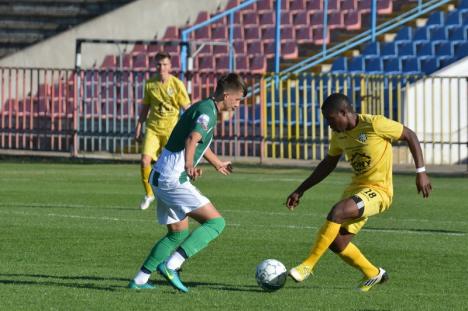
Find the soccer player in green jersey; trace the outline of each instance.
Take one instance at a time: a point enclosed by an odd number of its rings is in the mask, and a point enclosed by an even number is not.
[[[149,281],[151,273],[157,270],[163,276],[177,289],[183,292],[188,292],[187,288],[179,278],[178,271],[185,260],[193,256],[204,248],[222,232],[225,226],[225,220],[213,204],[192,185],[190,180],[194,180],[202,174],[201,168],[196,167],[203,156],[220,174],[229,175],[232,171],[231,162],[220,160],[209,147],[212,141],[214,129],[217,123],[218,113],[225,111],[234,111],[239,105],[246,92],[246,87],[239,75],[231,73],[221,77],[218,81],[214,95],[191,106],[180,118],[158,160],[152,169],[149,180],[155,192],[157,199],[157,215],[159,223],[167,226],[168,232],[154,246],[140,270],[128,286],[137,289],[155,288]],[[189,225],[188,216],[201,224],[198,228],[189,233]]]

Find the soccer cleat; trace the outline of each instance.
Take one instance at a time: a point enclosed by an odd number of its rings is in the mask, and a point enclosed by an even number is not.
[[[145,196],[140,205],[140,209],[142,210],[146,210],[155,199],[155,197],[153,196],[148,197],[148,196],[145,195]]]
[[[169,269],[166,264],[166,262],[163,262],[158,265],[157,269],[160,274],[169,281],[172,286],[180,291],[185,293],[188,292],[188,288],[182,283],[176,270]]]
[[[378,284],[381,284],[385,282],[389,279],[388,275],[385,270],[379,267],[379,272],[377,276],[368,279],[364,279],[358,287],[358,290],[362,292],[368,292],[373,287]]]
[[[156,288],[152,283],[148,282],[144,284],[140,285],[136,284],[133,279],[128,285],[128,288],[131,289],[138,289],[136,290],[143,289],[154,289]]]
[[[289,275],[297,282],[302,282],[312,274],[312,271],[313,267],[305,264],[301,264],[293,268],[289,271]]]

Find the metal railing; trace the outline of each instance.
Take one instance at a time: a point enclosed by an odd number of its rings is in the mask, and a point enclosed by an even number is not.
[[[381,114],[405,124],[418,134],[428,164],[449,164],[464,163],[467,159],[468,81],[466,77],[441,77],[309,74],[304,73],[276,83],[273,76],[243,76],[249,86],[260,85],[259,94],[249,96],[234,115],[223,115],[215,131],[214,150],[220,155],[228,157],[252,157],[262,159],[285,159],[320,160],[326,155],[330,131],[320,112],[320,105],[328,95],[334,92],[345,93],[352,101],[357,112],[362,113]],[[110,157],[122,156],[138,153],[140,146],[133,140],[134,130],[143,96],[144,82],[153,72],[121,70],[83,70],[77,73],[72,70],[0,68],[0,149],[23,151],[50,151],[65,152],[74,157],[89,153]],[[194,96],[201,98],[208,96],[213,92],[218,76],[214,74],[194,73]],[[394,154],[395,163],[407,164],[412,162],[408,149],[403,146],[396,146]]]

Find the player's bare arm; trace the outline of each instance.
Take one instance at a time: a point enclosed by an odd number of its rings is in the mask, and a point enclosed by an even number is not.
[[[137,124],[135,130],[135,134],[134,139],[139,142],[141,142],[142,137],[141,136],[141,131],[143,123],[146,121],[150,107],[149,105],[142,105],[142,108],[140,112]]]
[[[432,188],[430,180],[424,168],[425,167],[424,162],[423,156],[419,141],[416,134],[410,129],[406,127],[404,127],[400,140],[408,142],[407,143],[415,163],[417,169],[416,178],[416,185],[418,193],[422,193],[423,197],[426,198],[431,194]]]
[[[187,136],[185,143],[185,170],[187,174],[191,180],[196,180],[196,178],[202,175],[202,170],[194,167],[193,161],[196,148],[197,144],[201,141],[202,137],[200,133],[193,131]]]
[[[286,205],[288,209],[292,210],[298,205],[303,193],[315,185],[319,183],[324,179],[335,169],[340,158],[340,156],[333,156],[327,155],[319,164],[310,176],[292,193],[287,197]]]
[[[228,175],[233,172],[232,171],[232,163],[229,161],[221,161],[217,156],[212,150],[208,148],[205,153],[204,156],[205,159],[220,173],[227,176]]]

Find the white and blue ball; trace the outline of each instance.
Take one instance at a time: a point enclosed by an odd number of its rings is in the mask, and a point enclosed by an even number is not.
[[[287,277],[287,272],[286,268],[280,261],[273,259],[266,259],[259,264],[256,269],[256,280],[259,286],[263,289],[267,291],[275,291],[283,287],[286,281]]]

